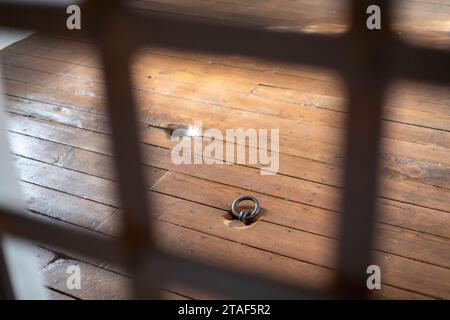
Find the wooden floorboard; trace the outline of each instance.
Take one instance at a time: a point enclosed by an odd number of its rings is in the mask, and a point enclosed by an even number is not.
[[[279,280],[321,289],[331,287],[334,275],[340,208],[343,144],[346,116],[345,91],[336,74],[310,68],[240,57],[229,57],[148,47],[139,52],[132,67],[133,89],[139,101],[139,126],[147,186],[158,245],[166,250],[230,267],[237,267]],[[115,237],[120,229],[120,204],[115,193],[117,186],[110,143],[110,130],[104,106],[104,83],[95,53],[89,44],[68,39],[50,40],[40,35],[34,36],[1,52],[7,107],[9,114],[8,135],[29,213],[42,219]],[[384,118],[381,181],[377,203],[381,212],[376,224],[377,238],[373,248],[376,261],[382,268],[382,288],[373,298],[408,299],[450,299],[450,89],[399,82],[390,91]],[[204,128],[280,128],[280,170],[276,175],[262,176],[259,165],[174,165],[170,158],[171,142],[167,129],[170,124],[191,124],[202,119]],[[115,266],[94,261],[52,248],[40,249],[36,253],[51,297],[55,299],[125,299],[130,297],[127,287],[129,276]],[[264,208],[261,219],[247,227],[229,218],[228,210],[233,199],[243,193],[255,194]],[[220,296],[175,284],[170,284],[162,290],[162,297],[169,299],[199,299]],[[86,274],[82,290],[74,293],[65,286],[66,266],[78,263]],[[265,16],[271,6],[265,0],[259,11],[252,5],[243,6],[250,12],[257,11],[253,23],[274,26],[281,21]],[[185,5],[185,1],[175,0],[162,4],[157,1],[140,1],[138,5],[157,10],[167,10]],[[233,2],[219,1],[224,4],[223,19],[238,19]],[[321,30],[330,26],[314,27],[314,20],[305,16],[301,23],[292,28]],[[413,1],[434,13],[436,4]],[[280,15],[288,22],[297,16],[286,11]],[[202,10],[215,10],[205,4]]]
[[[160,96],[152,95],[152,99],[157,100],[155,104],[163,106],[170,105],[174,109],[180,112],[189,101],[201,112],[207,107],[213,112],[219,113],[226,109],[233,109],[233,104],[221,104],[201,94],[207,92],[212,96],[225,95],[234,99],[234,104],[239,103],[240,106],[245,106],[249,109],[236,111],[236,116],[249,117],[248,113],[261,113],[260,109],[266,107],[264,100],[255,100],[250,105],[245,101],[236,96],[237,91],[227,91],[232,85],[228,82],[220,82],[216,85],[204,88],[201,79],[208,75],[200,74],[192,80],[193,82],[188,89],[184,88],[186,81],[176,81],[170,71],[164,70],[158,72],[166,74],[165,78],[170,78],[170,81],[158,82],[157,76],[145,75],[154,72],[146,72],[142,70],[141,77],[147,79],[147,83],[137,85],[137,89],[156,89],[150,92]],[[89,71],[84,68],[77,71],[78,67],[69,67],[71,65],[51,62],[47,64],[48,60],[40,59],[32,60],[27,63],[28,56],[21,56],[19,62],[13,62],[9,59],[5,59],[7,65],[11,62],[12,73],[9,78],[9,66],[5,68],[6,77],[12,81],[21,82],[25,81],[37,84],[48,84],[48,77],[53,78],[56,83],[62,80],[69,83],[63,88],[53,86],[47,90],[58,89],[69,91],[74,88],[79,89],[71,91],[76,96],[80,105],[75,102],[75,107],[85,108],[86,104],[96,106],[101,98],[103,85],[96,70],[96,76],[92,75],[96,80],[87,80],[86,74],[90,77]],[[344,115],[332,112],[327,115],[320,115],[324,111],[319,108],[300,108],[295,104],[284,104],[280,101],[272,102],[267,109],[291,112],[282,117],[289,120],[282,120],[277,116],[276,121],[286,127],[287,132],[293,135],[299,130],[317,133],[318,137],[334,132],[327,127],[333,127],[344,128]],[[391,121],[386,121],[387,128],[385,135],[393,139],[424,144],[434,144],[448,148],[449,144],[448,133],[444,130],[435,130],[424,128],[419,129],[415,126],[399,123],[399,119],[395,118]],[[409,103],[408,106],[413,105],[424,110],[414,115],[414,110],[403,110],[394,114],[412,114],[417,118],[422,118],[425,109],[429,115],[430,108],[421,107],[420,100],[415,97],[417,103],[413,104]],[[429,127],[435,129],[441,129],[443,125],[439,124],[437,119],[435,123],[422,123],[421,127]],[[273,121],[273,117],[263,115],[260,123],[255,123],[261,125],[265,122]],[[448,112],[447,99],[441,100],[442,112]],[[62,70],[71,68],[71,71],[52,75],[51,70]],[[247,96],[255,89],[252,84],[244,94]],[[314,100],[311,95],[304,93],[303,100]],[[33,66],[44,65],[41,67],[35,67],[31,70],[22,67],[26,65]],[[282,88],[263,85],[273,90],[282,91]],[[25,85],[22,83],[15,83],[22,90]],[[81,74],[85,74],[83,82],[77,84],[77,80],[83,80]],[[91,101],[87,102],[84,96],[91,96]],[[219,90],[220,84],[224,84],[225,90]],[[54,103],[65,103],[58,101],[56,96],[53,100]],[[154,121],[164,125],[156,116]],[[435,99],[443,98],[443,95],[435,95]],[[39,95],[34,92],[33,98],[38,99]],[[144,97],[142,103],[147,104],[148,99]],[[301,118],[296,121],[292,121],[292,117]],[[324,126],[308,126],[317,123]],[[184,90],[177,94],[174,90]],[[193,95],[198,95],[196,99],[192,99]],[[38,87],[30,86],[36,91]],[[329,140],[329,144],[336,141]],[[12,87],[11,94],[15,93]],[[169,83],[173,83],[170,89]],[[196,90],[194,84],[198,84]],[[170,94],[164,93],[169,90]],[[158,60],[153,63],[160,63]],[[17,68],[16,65],[23,65]],[[243,77],[243,74],[236,77]],[[158,109],[153,110],[154,114]],[[439,114],[437,118],[443,116]],[[36,72],[46,70],[45,72]],[[216,119],[212,117],[211,121]]]
[[[304,67],[292,66],[289,71],[298,70],[295,76],[270,70],[255,70],[234,65],[224,65],[214,60],[196,60],[184,57],[179,53],[175,57],[160,49],[139,55],[134,68],[137,88],[159,94],[203,102],[210,100],[210,104],[221,105],[262,113],[266,112],[289,119],[301,115],[311,122],[320,121],[330,126],[343,127],[343,116],[331,111],[345,112],[344,95],[342,85],[334,74],[319,79],[311,78],[319,72],[305,72]],[[43,38],[34,37],[25,43],[13,47],[7,52],[14,52],[14,56],[4,58],[5,63],[18,67],[29,68],[48,73],[37,78],[41,83],[53,73],[74,80],[81,80],[94,86],[102,83],[101,75],[96,62],[95,52],[89,50],[86,46],[71,48],[81,43],[66,40],[62,43],[56,42],[42,48],[42,42],[47,43]],[[413,119],[397,117],[389,120],[415,124],[414,114],[407,113],[404,109],[431,113],[428,117],[422,119],[422,125],[434,128],[442,127],[448,131],[448,123],[439,124],[439,118],[449,114],[447,103],[450,98],[448,90],[410,84],[405,84],[394,91],[393,100],[388,106],[388,110],[392,109],[395,114],[404,114]],[[309,105],[314,108],[299,108],[303,101],[305,106]],[[435,104],[433,109],[428,108],[427,102]],[[26,80],[32,83],[36,75]],[[21,53],[25,56],[17,57],[17,53]],[[19,76],[17,69],[14,76]],[[26,70],[21,71],[26,75]],[[98,91],[93,93],[100,95]],[[397,134],[403,130],[397,130]]]
[[[170,160],[170,151],[164,148],[147,145],[143,145],[146,164],[163,169],[196,176],[231,186],[239,187],[244,190],[250,190],[268,194],[275,197],[292,202],[314,206],[316,202],[308,201],[308,189],[306,195],[298,194],[298,186],[292,192],[295,196],[288,199],[284,189],[278,190],[272,179],[265,178],[265,189],[258,185],[261,178],[257,170],[241,166],[211,166],[205,165],[201,166],[202,170],[196,170],[201,167],[186,165],[173,165]],[[42,139],[50,140],[64,145],[78,147],[72,151],[75,155],[67,158],[66,165],[70,167],[73,162],[75,166],[78,159],[85,159],[75,154],[82,154],[83,150],[111,156],[108,146],[109,137],[98,133],[39,121],[28,118],[18,117],[18,121],[11,121],[9,127],[12,131],[38,137]],[[449,232],[447,224],[435,225],[434,219],[444,222],[448,216],[447,212],[442,212],[412,205],[408,205],[380,198],[380,204],[384,213],[381,217],[382,221],[391,224],[448,237]],[[168,142],[166,134],[162,133],[158,136],[150,134],[144,140],[154,143],[157,141]],[[85,167],[84,171],[94,174],[104,176],[106,171],[98,168],[93,164]],[[34,148],[33,144],[21,149],[31,156],[38,151],[28,152]],[[250,177],[257,181],[249,185]],[[247,176],[246,181],[242,181],[241,175]],[[259,186],[259,190],[252,189],[253,185]],[[23,145],[17,144],[17,149]],[[10,119],[16,119],[15,115]],[[43,153],[48,156],[47,152]]]
[[[67,146],[56,144],[26,136],[10,133],[10,138],[13,145],[20,145],[20,148],[13,148],[14,152],[19,155],[71,169],[79,172],[83,171],[94,177],[102,176],[111,179],[112,158],[92,152],[80,150],[68,150]],[[153,181],[152,190],[190,200],[226,210],[230,202],[239,194],[243,194],[245,190],[229,186],[224,186],[219,183],[189,175],[174,172],[170,172],[152,167],[147,167],[148,180]],[[334,238],[338,237],[335,228],[339,218],[338,214],[294,203],[287,203],[283,200],[265,195],[257,195],[265,204],[265,213],[264,220],[276,224]],[[396,226],[380,224],[380,238],[390,243],[384,246],[391,247],[400,241],[399,248],[404,248],[408,243],[415,244],[411,239],[417,238],[419,242],[418,246],[428,247],[424,241],[434,242],[438,246],[443,246],[441,250],[433,251],[433,255],[441,251],[441,265],[447,266],[448,260],[446,242],[438,237],[430,235],[417,237],[415,232]],[[116,206],[113,197],[105,198],[95,197],[91,193],[90,198],[96,201]],[[212,191],[207,194],[195,192],[191,190],[220,190],[216,192]],[[429,254],[418,250],[406,250],[410,254]],[[102,188],[99,195],[108,194],[111,190]],[[92,189],[96,191],[98,183],[92,182]],[[403,236],[397,238],[396,234],[401,231]],[[283,215],[276,215],[277,210],[283,212]],[[423,258],[424,261],[430,261],[429,258]],[[68,155],[68,159],[64,159],[64,155]],[[441,221],[445,222],[445,215]]]
[[[399,140],[387,139],[385,143],[386,152],[382,155],[385,166],[383,171],[386,183],[381,190],[383,196],[390,199],[397,199],[404,202],[408,202],[407,198],[397,194],[393,195],[397,189],[412,189],[416,197],[406,196],[414,200],[421,197],[421,206],[447,211],[449,209],[447,201],[448,169],[449,149],[431,144],[412,143]],[[341,151],[334,145],[334,150],[330,150],[336,135],[342,134],[342,132],[328,130],[321,127],[311,129],[307,128],[298,132],[300,139],[307,142],[299,151],[294,142],[295,134],[282,139],[282,143],[288,146],[288,151],[280,155],[283,165],[281,169],[283,174],[315,181],[315,182],[339,186],[338,182],[340,177],[339,169],[340,164],[321,162],[324,149],[331,155],[326,158],[331,161],[341,158]],[[167,108],[164,104],[158,114],[144,112],[143,117],[152,119],[150,125],[161,126],[166,126],[170,123],[189,123],[194,119],[202,119],[202,112],[192,110],[192,118],[181,117],[176,114],[167,120],[169,116],[162,110]],[[311,168],[317,168],[321,171],[310,171],[306,173],[298,168],[305,166]],[[216,124],[220,128],[233,125],[231,120]],[[39,101],[45,100],[45,102],[64,106],[63,102],[50,101],[38,97]],[[158,116],[166,118],[165,123],[161,124],[158,120]],[[39,110],[29,110],[36,115]],[[312,149],[318,149],[316,157]],[[37,99],[26,95],[27,99]],[[18,108],[26,108],[26,103]],[[314,177],[304,177],[305,173]],[[241,117],[242,122],[249,118]],[[401,164],[408,162],[407,167]],[[46,113],[41,117],[49,117]],[[158,99],[154,99],[156,104],[158,104]],[[334,138],[327,139],[327,135]],[[284,127],[282,122],[279,127]],[[449,138],[449,133],[444,133]],[[426,203],[428,198],[431,203]],[[214,115],[220,116],[218,112]],[[428,130],[422,128],[417,129]]]
[[[312,264],[301,263],[299,260],[284,258],[276,254],[271,254],[263,250],[256,250],[244,245],[236,244],[231,243],[225,239],[198,232],[186,227],[182,227],[165,222],[157,223],[158,229],[158,233],[163,232],[158,238],[168,250],[176,250],[180,254],[187,254],[196,256],[198,258],[204,258],[208,255],[208,260],[218,263],[236,267],[229,259],[230,255],[240,260],[240,265],[245,268],[254,268],[255,264],[261,267],[262,271],[284,280],[289,279],[293,281],[309,284],[314,284],[314,286],[323,286],[331,276],[331,271],[325,268],[321,268]],[[64,212],[64,204],[69,201],[74,202],[78,205],[79,210],[84,210],[84,206],[89,200],[79,198],[73,199],[67,194],[41,187],[25,187],[24,189],[28,190],[37,189],[34,194],[39,194],[41,199],[45,200],[37,204],[30,200],[30,209],[44,211],[51,207],[51,210],[57,212]],[[389,297],[395,292],[401,297],[424,297],[398,288],[392,289],[390,285],[385,285],[380,296],[385,297]],[[74,223],[85,226],[89,228],[89,222],[76,215]],[[46,194],[65,198],[65,201],[45,201]],[[281,275],[273,272],[277,268],[283,268],[282,271],[289,273]],[[106,225],[114,222],[111,219],[104,224],[104,230],[110,230],[111,226]],[[223,254],[224,250],[228,253],[225,257]],[[104,205],[96,203],[95,206],[104,206]],[[186,208],[185,202],[181,207]],[[179,208],[173,208],[172,210],[179,210]],[[266,262],[271,260],[271,264]]]
[[[103,261],[98,261],[79,256],[75,254],[54,248],[35,247],[34,254],[39,264],[40,270],[40,276],[46,286],[48,299],[53,300],[96,299],[105,299],[109,300],[122,299],[130,299],[133,297],[127,288],[130,286],[130,279],[121,268]],[[76,265],[80,267],[81,273],[81,289],[71,289],[67,287],[67,268],[72,265]],[[176,286],[171,285],[171,290],[162,287],[160,293],[161,299],[171,300],[192,299],[192,298],[175,292],[181,289],[188,292],[186,287]],[[51,219],[47,212],[43,213],[35,211],[29,212],[34,216],[52,223],[63,223],[61,219]],[[75,224],[68,224],[73,228],[80,229],[80,226]],[[206,298],[199,292],[199,297]],[[91,210],[93,205],[87,204]],[[45,189],[40,189],[41,192],[45,193]],[[28,201],[35,201],[28,197]],[[95,213],[91,217],[96,218]]]
[[[280,254],[323,267],[332,268],[333,259],[332,254],[336,242],[331,239],[266,222],[264,218],[252,227],[248,228],[245,233],[235,226],[226,224],[225,216],[228,211],[185,201],[177,197],[169,197],[159,194],[153,194],[152,201],[158,210],[162,210],[162,218],[173,224],[191,228],[206,234],[211,234],[250,245],[275,254]],[[18,158],[17,163],[22,180],[27,181],[50,188],[55,188],[64,192],[101,203],[117,206],[114,197],[104,198],[111,194],[111,181],[72,171],[63,169],[57,165],[51,165],[24,158]],[[432,266],[394,255],[379,253],[380,263],[385,270],[395,269],[393,281],[405,270],[406,276],[411,269],[424,274],[432,273],[437,276],[436,282],[449,277],[448,269]],[[426,244],[418,242],[420,237],[407,240],[407,237],[403,236],[391,243],[395,244],[398,240],[403,241],[399,246],[407,254],[415,248],[407,248],[408,244],[417,246],[419,249],[425,247],[429,249],[427,252],[435,254],[439,251],[439,242],[442,241],[443,248],[441,249],[442,261],[448,261],[448,240],[437,239],[433,242]],[[397,230],[390,233],[384,233],[381,238],[385,239],[398,234]],[[218,228],[214,226],[218,224],[217,217],[221,217]],[[268,235],[276,235],[274,239],[266,237]],[[324,220],[317,223],[327,225]],[[446,288],[444,287],[441,294],[445,294]],[[67,203],[61,200],[55,203]],[[261,239],[261,234],[266,235],[263,239]],[[159,238],[167,238],[165,234]],[[45,204],[51,202],[43,200]],[[395,267],[399,262],[401,266]],[[404,229],[401,235],[405,235]],[[427,261],[432,260],[428,256]],[[83,192],[89,190],[88,194]],[[191,190],[195,189],[190,185]],[[63,183],[68,181],[72,183]]]

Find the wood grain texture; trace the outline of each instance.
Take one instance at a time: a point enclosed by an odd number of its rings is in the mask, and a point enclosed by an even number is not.
[[[339,76],[330,72],[292,64],[280,64],[253,58],[178,51],[149,46],[139,51],[132,65],[133,89],[139,104],[138,120],[146,181],[158,246],[171,252],[285,281],[320,289],[327,288],[333,284],[340,213],[342,165],[347,113],[345,88]],[[1,52],[8,115],[8,135],[29,213],[41,219],[115,237],[120,229],[121,206],[116,194],[118,186],[113,168],[109,122],[105,112],[104,81],[96,53],[89,43],[65,39],[50,40],[40,35],[33,36]],[[450,299],[450,89],[398,81],[389,90],[383,121],[380,187],[377,200],[380,213],[375,226],[377,237],[373,249],[375,261],[382,269],[382,290],[374,293],[373,298],[390,299]],[[280,167],[277,175],[260,176],[260,164],[174,165],[169,156],[174,144],[166,132],[170,124],[192,124],[196,120],[202,120],[204,128],[280,128]],[[258,4],[221,1],[198,3],[194,6],[187,0],[135,1],[134,5],[141,10],[179,12],[183,7],[183,14],[207,18],[214,14],[220,20],[302,32],[341,32],[346,29],[343,5],[330,1],[288,3],[299,10],[288,10],[280,5],[288,1],[262,1]],[[127,289],[129,276],[120,268],[101,261],[94,261],[52,248],[38,248],[36,252],[51,299],[126,299],[131,297]],[[404,26],[418,20],[420,15],[411,13],[396,21],[394,27],[405,39],[445,47],[448,39],[442,23],[449,5],[446,1],[432,2],[412,1],[395,8],[410,10],[417,6],[433,18],[428,29],[416,27],[404,32]],[[229,218],[228,212],[231,201],[240,194],[252,194],[260,199],[263,209],[261,219],[247,227]],[[161,290],[163,299],[197,299],[222,297],[216,294],[170,282]],[[73,292],[65,287],[66,269],[69,264],[78,264],[85,275],[82,290]],[[280,12],[272,14],[276,2]],[[242,16],[252,17],[243,22]]]

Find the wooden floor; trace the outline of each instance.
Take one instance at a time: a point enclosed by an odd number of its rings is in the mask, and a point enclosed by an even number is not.
[[[139,102],[139,123],[147,177],[148,195],[154,205],[153,217],[159,245],[167,250],[226,266],[240,268],[280,280],[322,289],[330,286],[333,280],[338,239],[339,204],[346,111],[344,90],[337,75],[325,71],[235,56],[210,55],[149,47],[139,53],[133,66],[134,90]],[[69,39],[49,39],[37,34],[1,52],[8,113],[10,117],[8,134],[29,214],[54,222],[115,237],[119,229],[120,204],[115,194],[117,185],[113,170],[109,128],[104,105],[104,82],[96,53],[89,44]],[[374,293],[373,298],[450,299],[450,89],[398,81],[392,88],[385,111],[381,179],[378,202],[380,213],[376,226],[377,240],[373,249],[376,260],[382,271],[382,289]],[[258,165],[174,165],[170,158],[171,142],[166,129],[171,124],[192,124],[200,119],[205,128],[280,128],[280,171],[277,175],[261,176]],[[122,299],[130,296],[126,284],[129,278],[121,268],[99,261],[93,261],[51,248],[37,248],[36,252],[46,284],[55,299]],[[226,219],[230,204],[240,194],[257,195],[263,208],[262,218],[251,226],[243,227],[241,223]],[[174,283],[164,286],[163,297],[170,299],[196,299],[221,297]],[[442,47],[449,46],[449,33],[415,26],[409,36]],[[70,290],[66,288],[67,265],[79,263],[82,273],[82,290]],[[307,20],[313,32],[344,30],[346,25],[328,18],[340,28]],[[170,10],[157,1],[135,1],[142,6],[152,5],[159,10]],[[437,11],[438,4],[448,9],[448,2],[437,0],[435,6],[411,0]],[[187,1],[165,1],[176,9]],[[236,19],[231,10],[220,10],[226,18]],[[272,19],[269,26],[284,26]],[[267,20],[254,18],[255,24]],[[256,10],[249,5],[248,13]]]

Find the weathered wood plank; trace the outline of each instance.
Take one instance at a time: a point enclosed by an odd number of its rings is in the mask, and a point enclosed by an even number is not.
[[[334,75],[328,75],[322,79],[311,79],[311,75],[321,74],[316,70],[310,74],[299,77],[281,75],[273,71],[266,72],[216,63],[215,59],[200,61],[191,58],[171,56],[173,52],[165,53],[165,49],[152,54],[141,53],[133,66],[137,87],[143,90],[216,104],[222,104],[230,107],[251,110],[258,113],[266,113],[288,118],[294,115],[301,120],[318,121],[327,125],[343,127],[344,123],[341,119],[344,115],[339,112],[345,112],[345,94],[341,84]],[[27,43],[13,48],[2,55],[5,63],[34,69],[46,72],[50,71],[74,78],[98,82],[102,82],[101,74],[91,54],[87,58],[86,48],[80,48],[79,43],[67,41],[62,46],[49,44],[50,48],[35,51],[37,46],[42,45],[43,40],[35,44],[31,38]],[[419,86],[407,83],[400,83],[391,89],[391,97],[388,101],[386,119],[395,121],[393,128],[403,127],[398,121],[429,127],[448,128],[448,124],[444,121],[448,116],[447,102],[450,98],[448,89],[429,86]],[[412,139],[409,135],[400,130],[391,133],[395,138]],[[69,68],[67,63],[83,63],[83,65],[73,65]],[[29,56],[30,50],[28,46],[33,47],[33,56]],[[428,108],[429,104],[433,104],[433,109]],[[420,117],[424,112],[427,117]],[[290,70],[300,68],[293,66]],[[83,55],[75,54],[83,51]],[[384,133],[389,136],[391,131]],[[438,109],[437,105],[443,108]],[[411,116],[411,121],[407,120]]]
[[[179,254],[192,255],[197,258],[206,259],[211,263],[216,263],[233,267],[237,267],[235,261],[239,261],[238,266],[246,268],[251,268],[255,271],[267,276],[278,277],[283,281],[287,279],[306,285],[322,288],[329,283],[333,272],[318,266],[304,263],[281,256],[252,248],[240,244],[232,243],[224,239],[197,232],[193,230],[162,222],[157,224],[157,232],[160,233],[159,239],[162,246],[169,250],[175,250]],[[57,193],[62,197],[66,197],[66,201],[52,201],[45,204],[29,202],[31,210],[56,211],[65,212],[64,205],[68,202],[74,201],[79,205],[79,209],[83,211],[84,205],[90,201],[24,182],[24,189],[42,194],[43,199],[48,196],[53,197]],[[386,299],[422,299],[427,297],[414,292],[410,292],[387,285],[383,285],[381,292],[376,293],[375,297]],[[190,288],[175,286],[177,292],[197,298],[211,298],[211,293],[203,293]],[[71,223],[83,225],[89,228],[89,222],[80,216],[72,215],[69,219]],[[110,225],[119,220],[110,219],[105,221],[103,230],[109,231],[117,229]],[[93,205],[100,207],[106,206],[95,202]],[[283,269],[283,274],[274,271]],[[228,252],[227,256],[221,253]],[[233,257],[232,262],[228,257]]]
[[[149,169],[147,175],[149,181],[156,181],[153,185],[152,190],[175,196],[180,198],[205,204],[217,208],[228,210],[231,202],[246,190],[220,184],[215,182],[186,175],[168,172],[163,175],[158,172],[158,180],[151,179],[152,173]],[[280,199],[262,195],[257,195],[264,204],[264,220],[288,227],[330,237],[337,238],[337,228],[339,215],[335,213],[284,201]],[[382,250],[449,267],[450,255],[450,240],[437,238],[430,235],[421,235],[401,228],[383,225],[377,225],[378,236],[380,242],[376,248]],[[80,150],[74,150],[70,155],[69,159],[60,158],[56,165],[80,171],[87,167],[89,174],[100,176],[112,171],[112,158],[98,154]],[[19,145],[27,151],[25,154],[13,148],[14,152],[45,162],[47,155],[53,155],[51,159],[60,152],[60,145],[14,134],[11,134],[13,145]],[[46,145],[45,148],[34,149],[34,145]],[[39,155],[39,149],[46,149],[45,153]],[[196,191],[198,190],[212,190],[207,193]],[[424,247],[433,249],[422,251]],[[105,202],[111,205],[116,203]]]
[[[75,300],[74,298],[65,294],[63,294],[57,291],[51,289],[47,289],[47,296],[48,300]]]
[[[382,180],[385,184],[382,189],[386,196],[390,198],[396,198],[396,196],[388,193],[392,187],[396,185],[392,183],[391,177],[398,180],[431,185],[450,189],[449,169],[441,163],[431,162],[416,160],[408,160],[385,153],[383,155],[383,172],[386,178]],[[19,99],[9,97],[8,102],[9,110],[15,113],[61,123],[80,128],[84,128],[95,131],[105,133],[109,132],[108,120],[103,116],[62,107],[54,106],[33,101]],[[291,176],[335,186],[340,186],[341,172],[340,168],[335,166],[299,157],[293,157],[282,153],[279,154],[281,166],[278,172]],[[164,147],[170,147],[171,145],[164,133],[152,128],[146,128],[141,124],[143,132],[150,139],[145,139],[146,143],[158,144]],[[304,170],[304,168],[309,168],[309,170]]]
[[[262,177],[256,170],[252,171],[244,167],[231,165],[223,166],[195,165],[175,165],[171,162],[169,150],[143,144],[144,163],[155,167],[196,176],[224,184],[238,187],[247,190],[252,190],[284,199],[290,194],[294,194],[288,200],[317,206],[318,202],[308,202],[308,195],[313,196],[306,188],[306,194],[300,194],[294,178],[294,188],[289,194],[285,194],[282,183],[274,184],[273,179],[265,179],[265,184],[261,186],[260,181]],[[398,203],[382,198],[379,202],[382,213],[380,220],[387,223],[448,237],[449,231],[447,224],[448,213],[415,207],[404,203]],[[28,134],[77,147],[108,155],[111,153],[106,146],[108,138],[102,135],[62,126],[51,125],[38,121],[26,119],[20,119],[20,121],[12,122],[10,128],[17,132]],[[76,168],[76,162],[80,159],[84,159],[82,150],[77,149],[72,151],[72,155],[66,157],[64,164],[69,167],[74,163],[72,168]],[[108,171],[97,167],[102,162],[98,160],[94,165],[84,166],[84,171],[103,176]],[[17,152],[32,157],[33,153],[38,154],[39,150],[33,151],[34,143],[28,143],[28,147],[20,149],[21,145],[19,142],[16,147]],[[168,141],[164,134],[159,137]],[[247,176],[246,180],[242,181],[241,176]],[[255,181],[248,180],[253,176]],[[440,220],[445,223],[435,223]]]
[[[113,300],[130,298],[129,287],[129,283],[125,277],[91,265],[68,259],[59,259],[42,269],[45,284],[60,291],[68,293],[81,299],[96,299],[101,300],[108,299]],[[66,282],[69,275],[67,272],[68,267],[72,265],[76,265],[80,267],[81,275],[81,289],[71,289],[67,288]]]
[[[409,180],[422,179],[426,182],[430,182],[434,185],[445,187],[450,179],[438,179],[434,182],[429,181],[434,177],[439,177],[446,173],[444,164],[448,166],[446,159],[450,158],[447,154],[449,152],[447,147],[450,133],[433,130],[431,135],[425,131],[421,134],[417,132],[411,135],[403,127],[402,131],[408,136],[424,136],[428,145],[411,143],[398,140],[386,139],[384,143],[384,158],[391,172],[396,173],[403,172]],[[285,129],[293,135],[281,135],[281,152],[313,160],[340,162],[342,148],[339,141],[342,134],[332,128],[325,129],[324,127],[318,128],[299,126],[294,120],[284,120],[277,125]],[[152,105],[143,115],[144,119],[151,119],[152,124],[158,126],[166,126],[170,123],[189,123],[193,119],[203,119],[205,112],[215,114],[212,118],[217,120],[204,123],[205,127],[227,128],[237,121],[229,116],[224,120],[223,111],[212,113],[215,108],[206,110],[204,105],[195,105],[195,108],[190,107],[184,113],[180,111],[186,109],[184,103],[174,99],[169,105],[164,97],[155,97],[150,101],[146,102],[148,98],[142,97],[145,106]],[[266,128],[271,126],[273,121],[267,119],[260,123],[255,126]],[[255,118],[249,114],[244,116],[242,111],[235,111],[237,116],[242,115],[245,119]],[[405,170],[399,167],[399,163],[407,163],[410,167]],[[168,111],[172,108],[177,110],[173,116],[168,117]],[[64,104],[64,97],[55,102]],[[427,168],[424,162],[430,162],[431,167]],[[426,173],[430,170],[440,171],[436,173]],[[101,106],[99,105],[93,110],[102,110]],[[34,93],[32,98],[42,98],[40,94],[36,97]],[[62,94],[54,91],[54,95]],[[24,84],[15,83],[20,87]],[[430,130],[425,128],[418,128],[422,130]],[[435,144],[443,146],[436,148]],[[298,135],[293,133],[301,131]],[[48,97],[43,99],[48,101]],[[301,139],[301,144],[297,141]]]
[[[148,188],[153,190],[148,194],[156,209],[153,214],[161,247],[216,263],[250,269],[255,263],[262,266],[257,272],[282,280],[322,287],[330,286],[334,268],[338,213],[345,106],[340,83],[333,75],[302,68],[261,64],[256,67],[246,58],[213,57],[217,61],[208,61],[208,56],[151,49],[138,57],[133,67],[136,91],[141,106],[140,123]],[[104,115],[103,82],[95,57],[86,45],[65,40],[73,49],[55,43],[39,42],[40,37],[34,37],[24,44],[17,45],[2,55],[6,64],[7,92],[18,97],[9,99],[10,112],[26,116],[13,115],[9,134],[16,154],[29,209],[37,214],[113,236],[119,227],[120,204],[114,194],[116,186],[109,143],[109,125]],[[378,298],[418,298],[422,297],[449,298],[449,229],[448,224],[450,181],[449,98],[448,89],[401,84],[393,88],[386,115],[382,176],[379,204],[382,214],[377,225],[376,260],[383,270],[383,288]],[[204,121],[204,127],[229,128],[237,122],[250,123],[257,128],[281,127],[281,173],[267,180],[259,174],[258,166],[176,166],[170,160],[171,144],[164,129],[171,123],[192,123],[193,119]],[[265,204],[263,219],[242,230],[238,222],[225,219],[230,201],[243,192],[257,193]],[[92,287],[98,296],[122,297],[120,280],[114,279],[111,290],[101,282],[113,272],[92,265]],[[197,298],[209,296],[188,288],[177,292]],[[314,31],[325,30],[325,25],[314,26]],[[231,260],[221,256],[221,252],[231,253]],[[276,274],[275,267],[286,272]]]
[[[176,198],[155,194],[153,197],[163,199],[169,197],[171,203],[163,206],[163,211],[158,210],[154,213],[160,219],[176,225],[192,228],[205,234],[209,234],[257,247],[273,254],[280,254],[294,258],[300,261],[320,266],[333,267],[333,254],[336,243],[333,239],[326,238],[296,230],[265,223],[263,219],[244,231],[229,226],[224,223],[224,211]],[[414,288],[420,292],[425,292],[434,296],[445,296],[448,289],[446,285],[442,287],[442,279],[447,279],[446,272],[450,272],[450,270],[403,258],[395,255],[377,254],[377,259],[384,269],[389,269],[392,265],[400,269],[385,274],[393,274],[392,278],[385,278],[389,282],[397,284],[396,279],[400,279],[400,283],[408,288]],[[103,189],[98,184],[96,189],[90,189],[89,196],[81,190],[81,185],[87,186],[95,185],[98,178],[22,158],[16,162],[20,169],[22,179],[48,187],[53,187],[58,179],[70,175],[71,186],[58,186],[65,192],[95,200],[100,196],[102,200],[106,200]],[[424,283],[418,283],[419,279],[411,280],[410,270],[414,270],[414,275],[427,273],[428,277],[426,283],[430,285],[430,277],[437,277],[433,284],[432,288],[423,288]],[[107,180],[103,180],[103,184],[107,186],[113,183]],[[279,234],[276,238],[270,239],[266,236]],[[46,174],[31,174],[36,171]],[[261,234],[265,235],[262,239]],[[217,218],[221,221],[219,224]]]

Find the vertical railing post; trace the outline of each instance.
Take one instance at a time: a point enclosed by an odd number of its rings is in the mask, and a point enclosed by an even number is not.
[[[149,267],[146,257],[151,253],[153,243],[151,235],[151,219],[149,207],[147,200],[147,193],[141,155],[139,134],[137,126],[137,111],[135,99],[132,90],[132,82],[130,68],[131,59],[136,45],[133,32],[129,30],[130,26],[125,23],[123,17],[120,13],[120,0],[112,3],[106,3],[103,13],[102,26],[96,31],[95,36],[100,49],[105,79],[107,95],[107,111],[110,118],[114,156],[119,183],[119,194],[123,211],[122,218],[122,234],[119,240],[124,246],[125,262],[128,269],[133,276],[135,298],[157,298],[158,290],[156,285],[157,279],[141,279],[144,275],[154,276],[149,269],[144,274],[144,269]],[[120,45],[116,40],[120,38]]]
[[[15,299],[15,297],[9,271],[7,265],[5,254],[3,247],[3,238],[1,234],[0,237],[0,299],[2,300],[6,299],[10,300]]]
[[[338,257],[338,267],[337,284],[339,294],[345,298],[363,298],[367,295],[366,274],[367,267],[371,264],[374,230],[374,223],[376,215],[376,201],[378,178],[379,155],[384,91],[387,82],[386,73],[387,69],[384,63],[388,63],[384,58],[385,47],[390,41],[388,1],[374,1],[352,0],[351,29],[344,41],[342,56],[343,65],[342,70],[348,93],[348,115],[346,133],[346,147],[344,167],[344,189],[342,201],[343,216],[341,221],[340,234],[341,239]],[[374,3],[381,8],[382,16],[382,30],[369,30],[366,26],[366,8]]]

